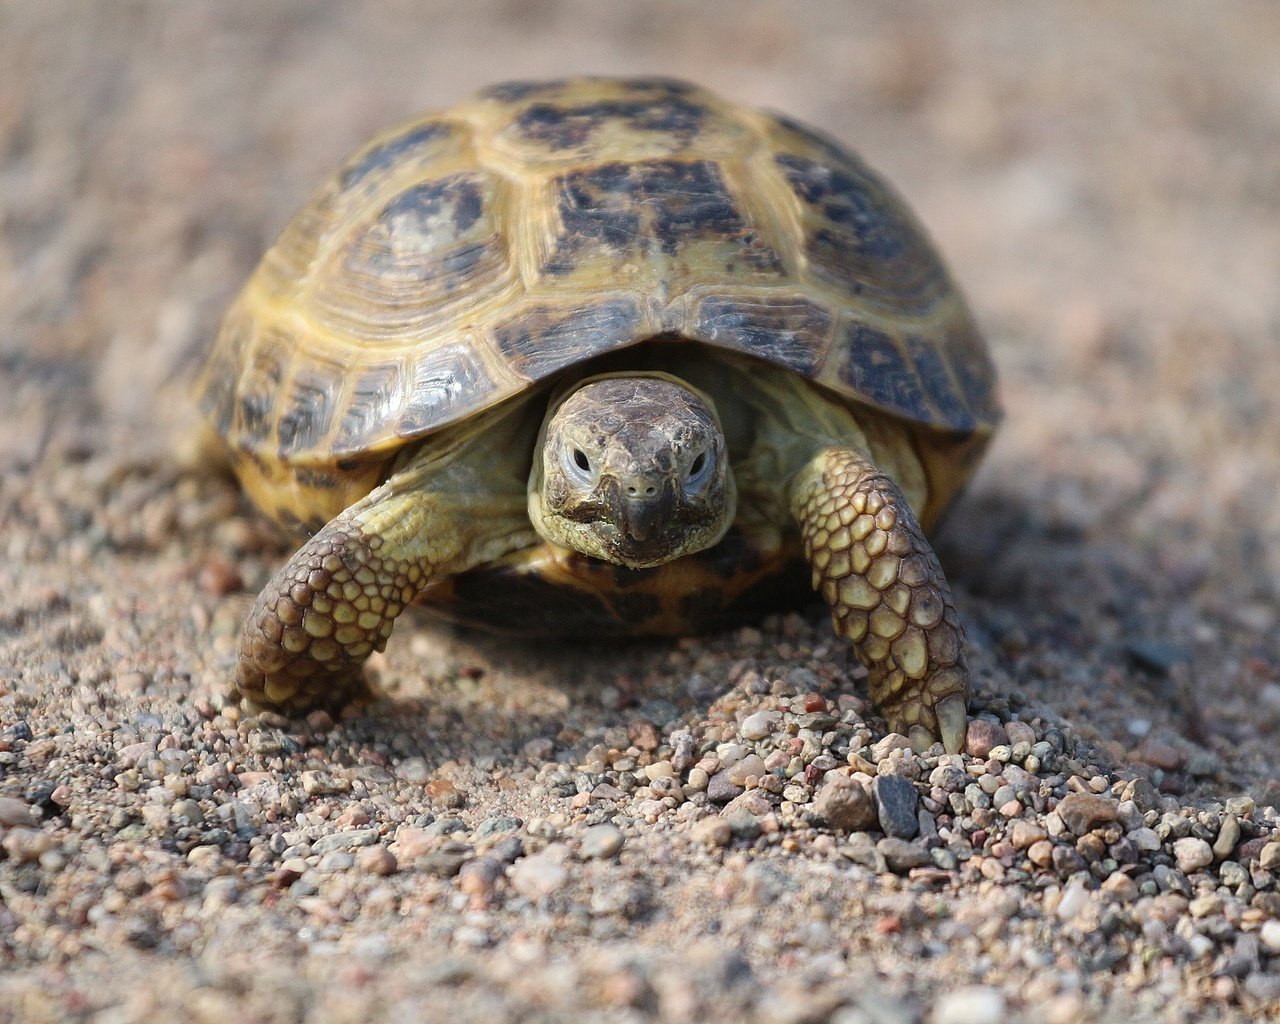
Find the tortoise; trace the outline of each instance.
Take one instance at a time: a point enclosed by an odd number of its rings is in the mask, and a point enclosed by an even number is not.
[[[444,112],[428,114],[371,141],[324,182],[284,230],[229,309],[195,390],[250,497],[276,521],[311,535],[263,589],[243,626],[235,685],[249,703],[290,712],[345,700],[360,687],[364,659],[385,645],[397,616],[415,600],[462,621],[533,635],[673,634],[716,627],[795,595],[811,581],[830,607],[835,629],[868,668],[870,694],[890,726],[922,749],[940,739],[949,752],[964,746],[969,681],[963,628],[927,534],[970,476],[999,419],[992,362],[968,309],[927,236],[897,194],[853,153],[790,118],[729,104],[706,90],[671,79],[584,79],[499,84]]]

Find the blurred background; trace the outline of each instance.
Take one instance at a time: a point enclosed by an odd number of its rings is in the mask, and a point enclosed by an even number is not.
[[[1197,691],[1233,747],[1280,716],[1276,603],[1280,580],[1280,88],[1280,5],[1262,0],[1221,5],[1163,0],[1136,2],[982,4],[655,0],[286,2],[0,0],[0,458],[14,515],[40,489],[75,489],[55,476],[68,461],[162,458],[187,402],[167,381],[181,356],[205,345],[227,300],[315,182],[367,136],[421,110],[447,105],[492,80],[590,73],[659,73],[690,78],[736,99],[785,111],[845,141],[898,186],[930,228],[993,342],[1009,418],[984,470],[943,537],[941,548],[978,625],[1013,677],[1080,717],[1140,640],[1161,674],[1190,657]],[[53,571],[61,553],[26,546],[9,572]],[[52,516],[44,531],[76,533],[75,518]],[[1139,685],[1126,700],[1139,709],[1153,697]]]

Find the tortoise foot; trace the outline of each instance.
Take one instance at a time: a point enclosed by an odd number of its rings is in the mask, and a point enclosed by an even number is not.
[[[952,603],[950,590],[936,557],[899,487],[853,449],[831,449],[820,454],[800,475],[793,491],[793,508],[816,585],[831,608],[836,633],[850,641],[860,659],[870,669],[870,695],[893,729],[910,737],[915,748],[923,749],[940,739],[950,753],[964,747],[969,674],[964,656],[964,632]]]

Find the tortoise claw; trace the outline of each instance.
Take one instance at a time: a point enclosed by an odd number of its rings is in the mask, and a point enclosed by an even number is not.
[[[949,753],[960,753],[964,748],[967,736],[967,710],[965,698],[960,694],[952,694],[939,701],[934,708],[944,748]]]

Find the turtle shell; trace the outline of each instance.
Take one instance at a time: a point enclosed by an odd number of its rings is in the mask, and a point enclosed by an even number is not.
[[[907,424],[931,479],[929,520],[966,478],[998,417],[992,364],[968,310],[924,232],[897,194],[850,151],[785,117],[732,105],[699,88],[666,79],[577,79],[498,85],[447,111],[420,118],[364,146],[318,189],[268,252],[227,315],[197,387],[201,406],[228,442],[243,477],[263,506],[263,488],[292,491],[274,510],[322,521],[374,485],[397,450],[584,362],[655,337],[680,339],[749,355]]]

